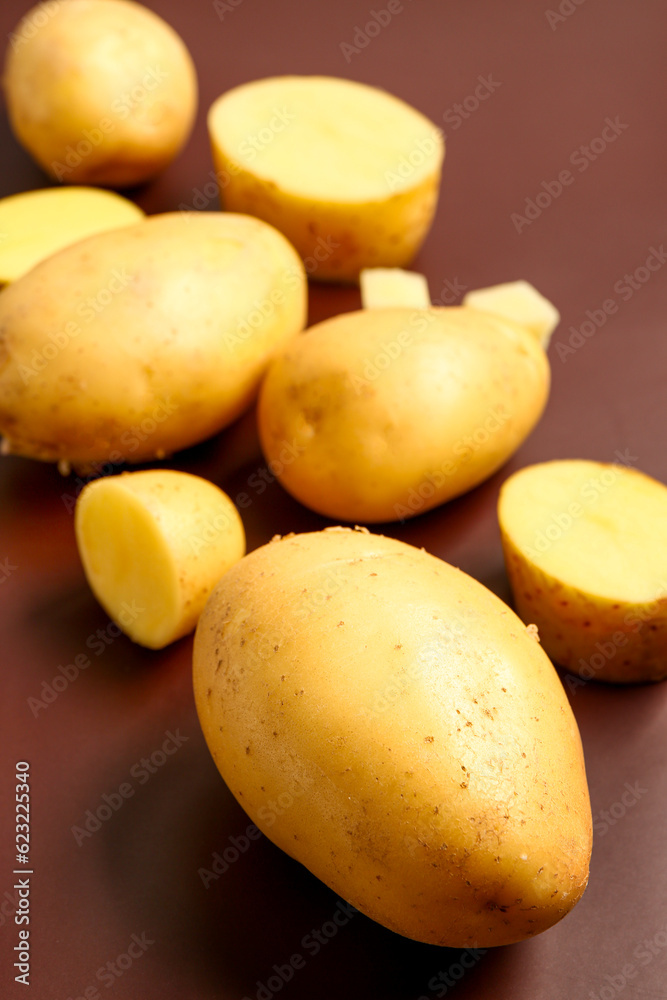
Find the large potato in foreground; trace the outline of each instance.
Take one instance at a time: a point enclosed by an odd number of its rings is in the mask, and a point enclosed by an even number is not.
[[[554,661],[584,678],[620,683],[663,680],[667,675],[667,487],[653,479],[627,466],[583,460],[562,460],[531,465],[513,474],[501,488],[498,510],[506,566],[519,616],[538,626],[544,649]],[[570,688],[580,682],[567,678]]]
[[[430,120],[402,100],[376,87],[336,77],[291,75],[258,80],[231,89],[216,100],[208,113],[208,126],[223,202],[229,210],[257,215],[283,232],[303,256],[307,272],[316,279],[356,281],[362,267],[402,266],[410,262],[428,233],[435,213],[444,153],[443,133]]]
[[[258,413],[260,435],[264,454],[284,487],[302,503],[323,515],[356,523],[401,520],[427,510],[469,490],[495,472],[521,444],[540,418],[549,392],[549,365],[543,349],[528,330],[504,318],[466,307],[424,309],[376,308],[344,314],[315,325],[280,351],[269,368],[260,393]]]
[[[396,932],[426,942],[455,947],[501,945],[537,934],[563,918],[586,889],[591,844],[591,814],[578,729],[557,674],[532,634],[500,600],[473,579],[431,555],[392,539],[340,528],[275,540],[237,563],[217,585],[198,623],[194,651],[194,689],[203,732],[222,776],[249,816],[273,841],[360,910]]]
[[[93,236],[53,255],[1,292],[0,302],[0,431],[5,437],[5,451],[83,467],[96,463],[136,462],[160,457],[207,438],[234,420],[252,401],[269,358],[304,326],[306,310],[306,278],[298,255],[280,233],[257,219],[225,213],[183,213],[155,216],[125,228]]]
[[[63,182],[121,187],[137,184],[156,174],[176,156],[191,132],[197,107],[197,82],[193,62],[183,40],[164,20],[144,6],[131,0],[48,0],[28,11],[11,36],[3,80],[10,123],[17,138],[49,175]]]

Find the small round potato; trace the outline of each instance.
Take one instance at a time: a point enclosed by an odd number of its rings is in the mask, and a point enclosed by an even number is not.
[[[314,326],[288,344],[270,366],[260,392],[258,412],[260,436],[266,458],[275,463],[281,484],[304,505],[331,518],[358,523],[404,520],[468,491],[496,471],[522,443],[540,418],[549,392],[549,365],[542,347],[527,329],[500,317],[465,307],[415,309],[395,307],[366,309],[338,316]]]
[[[4,87],[10,122],[16,137],[48,174],[61,182],[125,187],[143,182],[163,169],[178,153],[191,133],[197,106],[197,81],[192,59],[180,36],[160,17],[134,0],[47,0],[27,12],[11,37],[4,75]]]
[[[246,553],[243,523],[231,499],[213,483],[193,475],[170,470],[148,470],[102,478],[88,484],[80,494],[75,511],[75,526],[78,548],[90,586],[107,613],[135,642],[158,650],[193,630],[207,599],[219,578]]]

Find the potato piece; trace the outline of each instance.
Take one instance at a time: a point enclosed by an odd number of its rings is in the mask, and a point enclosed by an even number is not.
[[[306,282],[302,262],[282,235],[258,219],[226,213],[181,212],[150,217],[130,227],[93,236],[55,254],[1,292],[0,307],[0,431],[6,436],[4,451],[86,468],[97,463],[137,462],[160,457],[207,438],[235,420],[254,400],[259,381],[273,353],[302,329],[306,316]]]
[[[551,461],[525,468],[511,476],[502,486],[498,511],[507,570],[519,615],[526,622],[537,624],[543,648],[554,661],[584,678],[623,683],[660,680],[667,676],[667,487],[649,477],[625,466],[582,460]]]
[[[531,634],[496,596],[464,573],[421,550],[395,540],[338,528],[276,540],[245,557],[219,582],[200,618],[194,643],[194,684],[197,709],[207,743],[224,780],[253,821],[269,838],[362,912],[400,934],[425,942],[459,948],[502,945],[539,933],[566,915],[585,890],[591,846],[591,817],[581,744],[575,720],[557,674]]]
[[[143,182],[163,169],[180,150],[191,133],[197,106],[197,82],[193,62],[181,37],[159,16],[133,0],[69,0],[55,3],[48,0],[31,9],[15,29],[16,43],[8,50],[3,81],[10,124],[18,140],[48,174],[61,182],[125,187]]]
[[[222,196],[226,208],[259,216],[283,232],[303,256],[308,274],[323,280],[357,281],[361,268],[373,266],[404,266],[415,256],[431,225],[436,207],[444,150],[443,134],[432,122],[401,100],[377,88],[344,79],[315,76],[285,76],[259,80],[235,88],[222,95],[209,109],[208,124],[214,161],[220,178]]]
[[[361,271],[360,276],[361,295],[363,308],[410,307],[428,309],[431,304],[427,278],[418,272],[411,272],[398,268],[369,268]]]
[[[273,462],[282,485],[306,506],[327,516],[356,523],[391,521],[412,517],[472,488],[497,470],[521,444],[540,417],[548,395],[550,370],[544,352],[529,332],[507,320],[467,308],[443,307],[430,309],[370,309],[340,315],[310,328],[303,337],[295,338],[271,364],[261,389],[258,408],[260,438],[266,459]]]
[[[511,320],[528,328],[547,351],[551,336],[560,321],[560,314],[553,304],[541,294],[528,281],[520,280],[475,290],[467,293],[462,300],[463,305],[490,312]]]
[[[144,213],[137,205],[115,193],[86,187],[40,189],[13,195],[0,200],[0,285],[14,281],[48,256],[69,245],[96,233],[127,226],[144,218]]]
[[[241,518],[229,497],[214,484],[197,476],[170,470],[150,470],[122,474],[90,482],[81,493],[74,513],[77,544],[88,582],[105,611],[134,641],[152,649],[160,649],[193,630],[208,597],[221,576],[245,554],[245,535]]]

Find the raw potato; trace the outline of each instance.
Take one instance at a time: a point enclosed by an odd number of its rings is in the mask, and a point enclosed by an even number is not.
[[[144,6],[129,0],[48,0],[29,10],[10,38],[4,73],[4,88],[10,123],[17,138],[47,173],[61,182],[125,187],[143,182],[163,169],[181,149],[191,132],[197,107],[197,82],[193,62],[183,40],[164,20]]]
[[[401,520],[429,509],[468,490],[495,472],[522,443],[540,417],[549,391],[549,365],[543,350],[526,329],[495,316],[460,306],[428,309],[371,309],[344,314],[316,325],[290,343],[270,366],[260,392],[258,416],[262,449],[284,487],[303,504],[333,519],[361,523]]]
[[[169,470],[149,470],[122,474],[90,482],[80,494],[75,511],[76,540],[87,578],[94,594],[112,619],[137,643],[157,650],[192,631],[217,580],[246,553],[243,523],[231,499],[213,483],[191,474]]]
[[[86,187],[40,189],[13,195],[0,200],[0,285],[14,281],[47,257],[69,245],[96,233],[129,225],[145,217],[143,211],[132,202],[115,193]]]
[[[362,308],[410,307],[428,309],[431,303],[427,280],[423,274],[404,270],[399,268],[370,268],[360,271],[360,283]]]
[[[498,511],[506,564],[517,610],[524,621],[537,625],[543,647],[552,660],[584,678],[621,683],[657,681],[667,677],[667,487],[645,475],[622,465],[580,460],[561,460],[530,466],[512,475],[502,486]]]
[[[199,720],[221,776],[253,821],[269,838],[362,912],[399,933],[424,942],[460,948],[502,945],[540,933],[567,914],[585,890],[591,846],[591,815],[579,731],[558,676],[528,628],[493,594],[470,577],[429,554],[394,540],[341,528],[275,540],[244,558],[219,582],[199,620],[194,644],[194,686]]]
[[[528,281],[520,280],[467,292],[462,301],[463,305],[490,312],[526,326],[540,342],[546,352],[548,348],[551,336],[560,321],[560,314],[553,304],[540,293]]]
[[[0,293],[0,432],[5,435],[4,451],[80,467],[159,458],[207,438],[235,420],[251,403],[270,357],[302,329],[306,316],[306,279],[301,261],[282,235],[258,219],[226,213],[180,212],[151,217],[130,227],[93,236],[55,254]]]
[[[309,76],[285,76],[259,80],[235,88],[222,95],[209,109],[208,124],[214,159],[226,208],[258,216],[282,231],[299,251],[311,276],[325,280],[357,281],[361,268],[373,266],[404,266],[415,256],[431,226],[437,202],[444,151],[442,132],[431,121],[401,100],[384,91],[356,82],[331,77]]]

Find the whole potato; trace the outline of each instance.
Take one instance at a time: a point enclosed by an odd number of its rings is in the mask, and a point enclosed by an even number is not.
[[[191,133],[197,106],[197,81],[193,62],[182,38],[160,17],[134,0],[48,0],[30,10],[12,33],[4,73],[4,88],[10,122],[16,137],[49,175],[63,182],[121,187],[138,184],[162,170],[180,150]]]
[[[293,341],[273,360],[261,389],[258,412],[262,448],[284,487],[307,507],[332,518],[365,523],[405,519],[469,490],[496,471],[522,443],[542,415],[549,389],[549,365],[543,349],[528,329],[507,319],[467,307],[417,308],[371,308],[334,317],[315,326]]]
[[[198,622],[194,648],[194,689],[201,726],[219,771],[243,808],[268,837],[361,911],[398,933],[424,942],[455,947],[502,945],[539,933],[566,915],[586,889],[591,843],[591,814],[579,732],[560,680],[532,633],[507,606],[474,579],[420,549],[366,532],[338,528],[276,540],[245,557],[228,571],[214,590]]]
[[[225,213],[182,213],[153,216],[131,226],[92,236],[51,256],[1,292],[0,304],[0,425],[5,451],[85,467],[97,463],[137,462],[161,457],[209,437],[234,420],[253,401],[261,377],[272,355],[303,327],[306,314],[306,282],[302,263],[284,236],[256,218]]]

